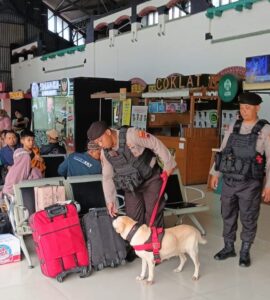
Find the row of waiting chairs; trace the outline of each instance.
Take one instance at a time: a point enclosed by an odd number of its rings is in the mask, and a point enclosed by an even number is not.
[[[14,185],[14,196],[10,199],[5,199],[9,209],[9,216],[13,227],[14,233],[20,240],[22,250],[27,260],[29,267],[32,267],[32,262],[23,237],[32,233],[29,223],[29,216],[35,212],[35,207],[34,188],[48,185],[65,186],[66,199],[79,202],[81,209],[80,214],[84,214],[88,212],[89,208],[106,207],[102,186],[102,175],[87,175],[85,176],[78,176],[65,178],[63,177],[54,177],[35,180],[22,181],[21,183]],[[199,201],[204,198],[204,194],[201,190],[191,187],[183,187],[179,171],[177,169],[173,175],[169,177],[165,192],[166,205],[165,208],[165,216],[176,215],[179,221],[182,222],[182,218],[185,214],[190,218],[204,235],[205,231],[193,213],[209,210],[206,205],[195,205],[193,201]],[[187,189],[192,189],[198,192],[199,196],[191,201],[187,195]],[[121,211],[124,212],[124,197],[119,195],[118,198],[118,205]]]

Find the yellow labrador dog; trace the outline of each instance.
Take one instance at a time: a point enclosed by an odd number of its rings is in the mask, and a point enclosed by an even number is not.
[[[200,265],[198,257],[198,243],[206,244],[207,242],[196,228],[188,225],[181,225],[166,229],[162,242],[160,252],[160,257],[162,261],[178,255],[180,259],[180,264],[173,272],[181,272],[186,261],[185,252],[189,255],[195,266],[195,270],[192,279],[197,281],[199,277],[199,267]],[[142,250],[135,253],[142,259],[142,267],[141,274],[135,278],[141,281],[145,279],[148,266],[148,277],[146,283],[152,284],[154,279],[154,269],[155,265],[154,261],[153,252],[152,252]],[[129,233],[135,224],[137,222],[126,216],[120,216],[113,221],[113,226],[118,234],[119,233],[123,239],[126,239]],[[130,241],[131,246],[144,244],[150,236],[152,230],[146,225],[141,225]]]

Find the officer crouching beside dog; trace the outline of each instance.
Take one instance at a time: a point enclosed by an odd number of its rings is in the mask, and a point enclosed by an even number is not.
[[[116,216],[117,210],[115,203],[116,199],[116,190],[123,190],[125,193],[126,214],[140,224],[149,224],[152,212],[157,201],[162,183],[160,176],[160,169],[157,163],[156,155],[158,155],[164,165],[163,169],[169,176],[173,171],[176,166],[176,162],[164,144],[152,135],[143,131],[132,128],[123,127],[119,130],[110,129],[104,121],[93,122],[87,133],[89,140],[95,141],[102,149],[101,155],[103,182],[103,188],[108,211],[111,216]],[[163,209],[165,204],[164,200],[160,202],[158,213],[154,225],[158,227],[163,227]]]
[[[258,94],[250,92],[243,92],[239,97],[241,120],[237,120],[234,124],[230,126],[224,137],[220,150],[216,156],[215,163],[212,168],[210,174],[212,175],[210,183],[212,189],[217,189],[219,174],[222,173],[223,183],[221,197],[221,212],[223,220],[223,228],[224,248],[213,257],[217,260],[224,260],[230,257],[236,256],[234,245],[236,238],[238,213],[240,212],[240,218],[242,225],[241,239],[242,243],[240,254],[239,265],[243,267],[250,267],[250,248],[255,238],[260,207],[261,197],[263,197],[265,202],[270,202],[270,126],[267,121],[258,119],[258,113],[262,99]]]

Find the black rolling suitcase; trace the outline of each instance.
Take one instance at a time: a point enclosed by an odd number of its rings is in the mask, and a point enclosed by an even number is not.
[[[82,225],[85,235],[87,243],[87,246],[92,267],[96,270],[100,270],[106,267],[115,267],[121,264],[125,264],[126,252],[125,242],[120,235],[116,233],[112,225],[112,218],[108,214],[106,208],[97,208],[95,209],[90,209],[88,213],[82,218]]]

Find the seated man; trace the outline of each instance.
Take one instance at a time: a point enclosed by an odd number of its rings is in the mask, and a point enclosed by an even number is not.
[[[0,149],[0,165],[1,163],[0,170],[0,174],[1,178],[0,183],[4,183],[5,179],[7,173],[9,168],[13,165],[14,161],[13,160],[13,155],[15,150],[21,146],[17,142],[17,138],[15,132],[11,130],[6,130],[8,131],[3,131],[5,132],[3,136],[4,142],[4,147]]]
[[[4,142],[5,146],[0,150],[0,159],[2,163],[2,165],[8,167],[13,165],[13,154],[16,149],[20,147],[20,146],[17,142],[17,138],[15,132],[12,130],[7,130],[4,137]]]
[[[100,147],[93,142],[89,142],[87,146],[88,151],[84,153],[77,153],[77,152],[70,154],[64,162],[59,165],[58,170],[58,174],[65,177],[70,176],[90,175],[95,174],[101,174],[101,169],[100,154],[101,150]]]
[[[28,128],[29,120],[27,117],[24,117],[21,111],[17,109],[16,111],[15,109],[15,119],[12,120],[12,127],[14,131],[18,134],[22,134],[21,133],[23,130]]]
[[[56,154],[66,154],[66,149],[62,146],[59,143],[59,135],[57,131],[58,130],[52,129],[46,132],[47,137],[48,141],[49,144],[45,145],[42,145],[40,151],[41,155]]]

